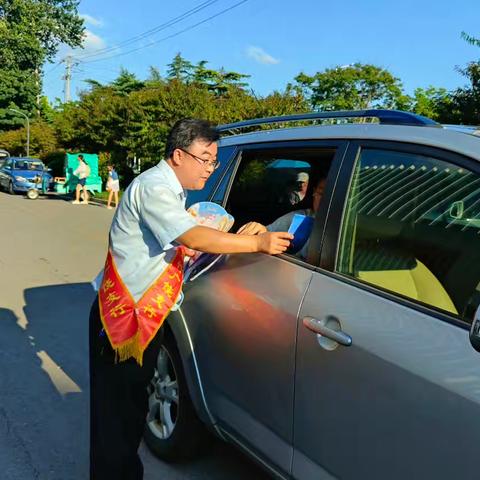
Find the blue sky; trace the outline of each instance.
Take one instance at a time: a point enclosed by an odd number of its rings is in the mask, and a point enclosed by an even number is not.
[[[459,35],[463,31],[480,38],[480,0],[461,0],[455,3],[443,0],[404,0],[395,3],[382,0],[347,0],[326,2],[322,0],[249,0],[227,12],[183,33],[166,40],[162,39],[235,5],[242,0],[217,0],[188,18],[157,33],[99,56],[85,57],[103,48],[114,47],[120,43],[165,23],[207,1],[205,0],[185,0],[174,2],[151,0],[124,1],[114,0],[82,0],[78,10],[84,17],[87,30],[84,50],[72,52],[78,60],[84,59],[73,70],[71,93],[74,98],[85,87],[84,78],[93,78],[106,83],[116,77],[122,66],[143,79],[148,76],[149,66],[156,66],[164,75],[167,65],[178,52],[193,63],[208,59],[210,68],[231,70],[251,75],[249,83],[257,94],[265,95],[276,89],[281,90],[301,71],[311,75],[326,68],[358,62],[374,64],[387,69],[402,80],[407,93],[412,93],[415,88],[433,86],[452,89],[467,82],[454,68],[480,58],[480,48],[468,45]],[[44,91],[50,99],[63,98],[63,82],[64,64],[45,65]],[[69,51],[63,47],[56,59],[61,60]],[[136,53],[124,54],[137,47]]]

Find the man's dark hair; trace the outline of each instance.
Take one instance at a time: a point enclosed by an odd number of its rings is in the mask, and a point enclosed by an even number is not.
[[[80,159],[83,161],[84,161],[84,156],[81,154],[79,154],[78,157]]]
[[[213,127],[211,123],[205,120],[184,118],[176,122],[169,133],[167,138],[165,150],[165,158],[169,158],[173,155],[174,150],[178,148],[186,150],[194,141],[199,140],[209,143],[218,141],[220,136],[218,131]]]

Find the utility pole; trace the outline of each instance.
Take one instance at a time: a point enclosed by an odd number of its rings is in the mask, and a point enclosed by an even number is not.
[[[71,55],[69,55],[62,61],[64,61],[66,65],[66,69],[65,74],[63,78],[65,80],[64,93],[64,99],[65,103],[70,102],[71,98],[70,94],[71,80],[71,70],[73,62],[72,61],[73,59]]]

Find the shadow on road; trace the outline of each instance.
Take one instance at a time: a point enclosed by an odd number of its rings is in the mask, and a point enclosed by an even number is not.
[[[27,289],[24,292],[25,304],[24,311],[28,324],[27,329],[28,335],[33,337],[38,351],[45,351],[84,392],[88,386],[88,319],[90,307],[96,295],[89,283],[78,283],[47,286]]]
[[[2,461],[1,467],[11,468],[12,476],[7,478],[29,478],[55,480],[80,480],[88,477],[88,434],[89,430],[88,383],[88,313],[94,297],[93,289],[86,283],[48,286],[26,289],[24,293],[25,302],[24,311],[27,322],[26,329],[21,327],[15,314],[11,310],[0,308],[0,363],[2,370],[0,377],[0,406],[9,416],[4,422],[1,417],[0,433],[7,445],[16,445],[5,466]],[[30,475],[21,477],[17,465],[19,456],[23,457],[22,464],[30,465]]]

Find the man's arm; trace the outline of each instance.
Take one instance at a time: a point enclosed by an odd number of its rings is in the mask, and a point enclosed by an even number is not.
[[[221,232],[211,228],[202,226],[195,226],[178,237],[176,241],[191,249],[208,253],[246,253],[261,252],[275,255],[285,252],[288,248],[294,236],[286,232],[268,232],[255,235],[240,235]]]

